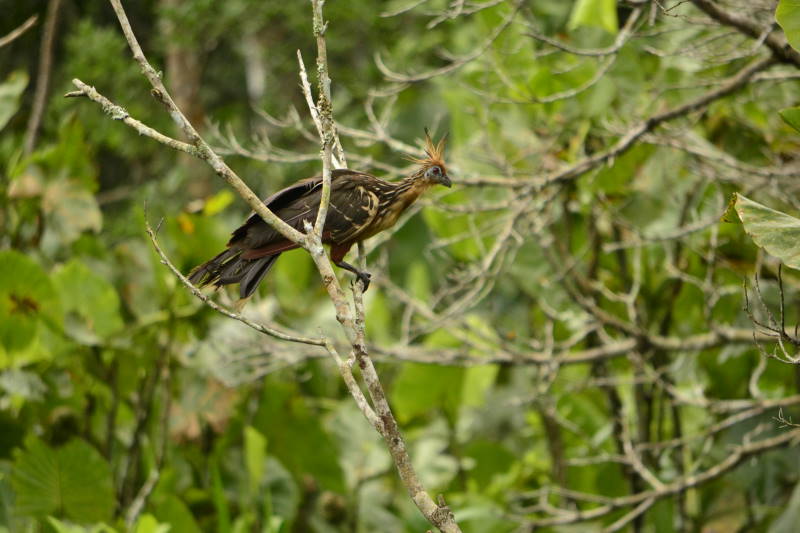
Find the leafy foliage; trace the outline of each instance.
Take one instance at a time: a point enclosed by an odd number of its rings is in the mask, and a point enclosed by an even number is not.
[[[741,220],[748,234],[753,238],[754,242],[779,259],[788,266],[796,269],[800,268],[800,248],[798,244],[800,237],[800,219],[791,216],[767,207],[736,193],[731,201],[731,205]]]
[[[111,473],[109,466],[96,450],[84,442],[75,440],[58,449],[50,448],[40,441],[34,440],[28,443],[24,452],[19,453],[15,461],[11,482],[16,494],[16,512],[37,517],[56,516],[87,523],[110,520],[114,506]]]
[[[648,3],[607,0],[466,2],[353,0],[325,3],[334,110],[350,166],[390,178],[402,176],[424,128],[450,133],[446,158],[456,186],[417,203],[393,232],[367,243],[367,267],[377,276],[366,297],[368,342],[420,477],[432,495],[443,493],[464,532],[601,530],[629,517],[631,531],[724,530],[789,531],[797,521],[799,471],[796,459],[797,369],[773,357],[780,344],[751,323],[741,281],[758,274],[763,322],[784,307],[787,327],[797,322],[798,276],[790,270],[779,288],[775,258],[797,269],[799,193],[796,170],[800,126],[794,64],[781,60],[731,88],[730,81],[772,52],[768,44],[705,13],[698,2]],[[42,22],[0,50],[0,501],[0,531],[117,532],[410,532],[430,529],[399,482],[385,444],[356,408],[324,350],[267,338],[216,314],[190,295],[160,263],[144,234],[144,201],[151,222],[164,218],[158,238],[183,273],[218,251],[248,210],[207,168],[114,121],[88,99],[62,98],[77,76],[162,134],[181,137],[133,62],[109,5],[99,2],[61,3],[46,106],[32,151],[24,149],[37,84]],[[303,2],[185,0],[125,2],[135,32],[179,104],[236,171],[262,196],[319,170],[318,146],[297,81],[296,50],[310,68],[315,52],[309,7]],[[249,317],[308,335],[336,332],[336,318],[307,253],[285,253],[245,311]],[[798,46],[797,2],[781,0],[772,37]],[[0,23],[3,36],[35,12],[44,20],[45,2],[10,2]],[[772,14],[745,4],[738,16],[760,33],[772,26]],[[743,225],[719,223],[730,195]],[[233,294],[220,290],[213,298],[230,305]]]

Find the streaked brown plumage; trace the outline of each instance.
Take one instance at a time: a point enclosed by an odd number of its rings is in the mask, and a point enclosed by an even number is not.
[[[426,159],[411,159],[421,166],[413,173],[399,182],[388,182],[365,173],[347,169],[332,170],[330,203],[323,231],[323,243],[330,245],[332,263],[355,273],[367,289],[371,275],[345,262],[344,257],[352,246],[394,225],[401,214],[426,190],[436,184],[452,186],[443,160],[444,140],[435,145],[426,133]],[[195,268],[189,276],[190,281],[200,286],[212,284],[218,286],[240,283],[240,297],[246,298],[251,295],[282,252],[299,247],[264,222],[257,214],[253,214],[232,235],[225,250],[207,262]],[[320,200],[322,185],[321,175],[298,182],[270,196],[264,202],[279,218],[299,231],[305,231],[304,222],[314,223]]]

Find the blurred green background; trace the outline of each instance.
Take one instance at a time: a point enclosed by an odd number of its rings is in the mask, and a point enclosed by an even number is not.
[[[366,246],[374,282],[366,296],[368,341],[422,481],[433,495],[444,494],[464,532],[557,531],[793,531],[800,519],[800,468],[791,419],[799,402],[800,366],[774,358],[771,338],[755,343],[742,282],[749,282],[751,314],[765,322],[778,314],[777,262],[758,251],[738,224],[719,222],[731,192],[742,191],[779,210],[798,212],[797,136],[777,112],[798,102],[797,66],[780,64],[765,68],[733,92],[676,115],[611,157],[592,162],[648,118],[710,93],[769,51],[761,41],[707,17],[690,2],[492,1],[330,0],[324,8],[334,111],[350,166],[395,180],[411,168],[403,155],[420,148],[424,127],[449,136],[447,157],[455,187],[430,193],[393,231]],[[139,135],[85,98],[63,98],[78,77],[147,125],[179,139],[180,134],[134,63],[110,6],[102,0],[0,1],[0,36],[38,14],[36,24],[0,52],[0,531],[422,532],[430,527],[408,498],[383,444],[358,411],[324,351],[264,337],[202,305],[159,263],[144,232],[144,203],[170,258],[184,272],[218,252],[249,209],[206,165]],[[124,3],[135,33],[183,111],[244,180],[261,196],[320,171],[319,146],[299,84],[297,49],[313,78],[316,53],[309,2],[143,0]],[[312,262],[302,250],[284,254],[245,311],[255,319],[344,341]],[[773,23],[774,2],[731,2],[723,7],[766,29]],[[797,322],[797,275],[783,271],[787,330]],[[590,164],[548,187],[543,180],[586,161]],[[44,72],[49,78],[38,120],[36,93]],[[56,14],[51,39],[44,39],[48,8]],[[594,518],[576,512],[610,505]],[[631,462],[630,448],[656,483]],[[228,304],[236,297],[223,291],[215,297]],[[625,514],[648,500],[635,518]],[[645,493],[668,487],[651,501]],[[760,300],[751,285],[759,275]],[[756,450],[746,446],[778,438]]]

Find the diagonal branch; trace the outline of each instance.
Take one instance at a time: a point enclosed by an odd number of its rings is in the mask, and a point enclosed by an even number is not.
[[[223,160],[216,154],[199,134],[175,103],[164,85],[158,72],[151,66],[143,52],[134,34],[125,12],[119,0],[109,0],[120,23],[121,28],[136,61],[153,88],[152,95],[166,107],[170,115],[197,150],[197,156],[211,166],[217,174],[236,190],[239,194],[262,219],[277,231],[290,240],[305,247],[305,235],[290,226],[277,217]]]
[[[742,88],[758,73],[774,65],[777,61],[773,56],[755,60],[721,85],[695,99],[673,108],[654,115],[630,129],[610,148],[585,159],[572,166],[544,178],[539,184],[540,188],[574,179],[588,171],[628,151],[642,137],[664,123],[704,108],[713,101],[728,95]]]
[[[1,48],[9,44],[18,38],[34,25],[35,25],[38,19],[38,15],[32,15],[21,25],[4,36],[0,38],[0,48]]]
[[[763,43],[771,50],[774,56],[778,61],[800,67],[800,53],[789,46],[784,37],[770,32],[771,28],[762,26],[752,19],[722,9],[719,4],[710,0],[692,0],[693,4],[711,18],[724,25],[732,27],[744,34],[755,39],[763,39]]]
[[[258,323],[247,318],[218,304],[212,300],[198,288],[191,283],[169,259],[159,244],[156,235],[158,228],[152,229],[145,212],[145,218],[146,230],[153,246],[160,258],[161,263],[165,265],[192,294],[208,306],[224,316],[239,321],[257,331],[282,340],[325,347],[329,347],[327,339],[307,337],[293,333],[289,333]]]

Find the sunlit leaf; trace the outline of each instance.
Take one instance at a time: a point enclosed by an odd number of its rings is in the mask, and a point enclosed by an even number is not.
[[[602,28],[612,34],[616,34],[618,30],[618,23],[616,7],[616,0],[578,0],[573,8],[568,25],[569,29],[573,29],[582,26],[594,26]]]
[[[260,432],[251,426],[247,426],[244,430],[245,464],[247,471],[249,483],[249,489],[251,494],[255,495],[263,478],[266,461],[267,440]]]
[[[19,108],[19,99],[28,84],[28,76],[25,71],[19,70],[11,73],[7,76],[4,82],[0,83],[0,129],[1,131]]]
[[[48,523],[52,526],[56,533],[117,533],[117,530],[105,524],[99,524],[88,526],[84,526],[61,520],[51,516],[47,518]]]
[[[59,324],[61,315],[58,296],[48,276],[36,262],[20,253],[12,250],[0,251],[0,343],[9,352],[24,349],[35,337],[38,329],[44,321]]]
[[[169,524],[159,523],[153,515],[149,514],[143,514],[136,523],[135,533],[169,533],[171,527]]]
[[[775,19],[783,30],[790,45],[796,50],[800,50],[800,0],[780,0],[775,15]]]
[[[233,202],[234,196],[232,192],[228,189],[224,189],[206,200],[203,212],[206,216],[212,216],[220,212]]]
[[[732,205],[743,224],[746,231],[757,245],[763,248],[772,255],[780,259],[785,265],[795,269],[800,269],[800,219],[770,208],[747,198],[741,194],[735,193],[732,201]]]

